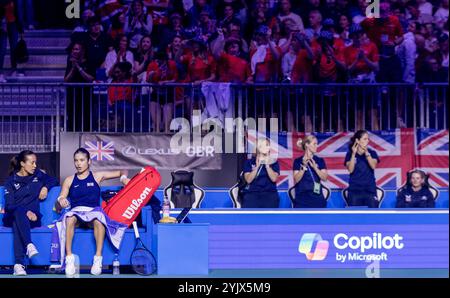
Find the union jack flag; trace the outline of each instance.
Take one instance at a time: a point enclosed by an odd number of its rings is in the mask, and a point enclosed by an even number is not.
[[[114,160],[114,142],[92,141],[86,141],[85,144],[85,149],[89,151],[92,160],[102,161],[105,160],[110,160],[110,161]]]
[[[448,130],[432,130],[405,128],[387,131],[369,132],[369,147],[378,153],[380,161],[375,172],[376,181],[378,186],[387,189],[395,189],[399,187],[405,182],[407,172],[415,168],[421,169],[430,174],[430,183],[437,187],[449,187],[449,154],[448,150],[449,136]],[[345,156],[348,150],[348,144],[352,134],[348,132],[340,132],[338,133],[323,133],[315,134],[318,140],[318,150],[317,155],[324,158],[329,173],[328,180],[325,185],[331,188],[340,189],[347,187],[349,175],[348,171],[344,165]],[[305,133],[279,133],[276,137],[270,136],[272,151],[277,152],[281,170],[278,185],[281,189],[289,187],[293,185],[292,169],[294,160],[305,153],[296,146],[297,140],[304,137]],[[259,135],[249,131],[247,140],[249,145],[254,146]]]
[[[104,22],[108,20],[123,10],[123,5],[117,0],[86,0],[84,5],[85,9],[89,9],[96,13],[95,14],[101,18],[102,22]]]

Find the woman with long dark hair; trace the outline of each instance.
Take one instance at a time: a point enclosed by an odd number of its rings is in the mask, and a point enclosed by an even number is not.
[[[41,216],[39,203],[46,198],[49,190],[53,187],[58,185],[57,179],[46,174],[37,167],[37,158],[34,152],[27,150],[21,152],[16,156],[12,158],[10,168],[10,175],[7,179],[5,185],[5,214],[3,218],[4,227],[12,227],[14,240],[14,252],[15,258],[14,275],[26,275],[24,263],[25,256],[31,258],[37,255],[39,252],[31,240],[31,228],[37,227],[41,226]]]
[[[349,149],[346,155],[344,163],[350,173],[348,193],[348,202],[349,206],[366,206],[370,208],[377,208],[379,204],[377,198],[376,189],[375,170],[380,160],[376,151],[368,148],[369,140],[369,135],[367,131],[363,130],[358,130],[352,137],[349,144]]]
[[[132,65],[134,65],[134,60],[133,53],[128,50],[129,40],[127,36],[123,35],[118,35],[115,40],[114,46],[114,50],[109,52],[106,56],[105,61],[103,65],[108,76],[108,77],[112,77],[113,66],[118,63],[123,62],[128,62]]]
[[[147,14],[144,10],[144,4],[142,0],[134,0],[131,4],[131,9],[125,21],[124,31],[130,39],[130,49],[136,50],[142,37],[146,35],[150,35],[152,33],[153,25],[153,21],[151,15]]]
[[[70,132],[77,131],[89,131],[91,110],[90,111],[91,101],[91,87],[67,87],[66,94],[67,94],[66,99],[67,123],[66,130]],[[64,82],[71,83],[91,83],[95,77],[95,69],[91,69],[87,61],[85,46],[80,42],[74,42],[69,47],[69,55],[67,61],[67,65],[64,78]]]
[[[294,173],[295,193],[294,208],[325,208],[327,204],[322,192],[321,181],[326,181],[328,176],[324,159],[316,156],[318,143],[316,136],[310,135],[303,139],[299,139],[297,146],[299,147],[305,152],[303,156],[296,159],[293,166]]]
[[[96,242],[96,251],[91,270],[91,274],[96,275],[100,275],[102,271],[102,252],[106,231],[109,238],[117,238],[115,244],[120,243],[119,234],[124,232],[125,227],[116,222],[109,220],[100,206],[100,186],[101,182],[109,179],[119,178],[123,184],[127,184],[129,181],[124,171],[91,172],[90,167],[91,162],[89,152],[83,148],[78,148],[74,154],[74,164],[77,172],[64,180],[60,194],[57,200],[57,207],[64,208],[70,208],[70,211],[64,214],[60,220],[64,225],[57,224],[56,229],[58,230],[59,240],[64,242],[61,248],[61,256],[66,255],[65,260],[65,271],[67,276],[71,277],[76,273],[75,262],[75,257],[72,252],[72,243],[76,227],[80,225],[85,227],[94,229],[94,235]],[[62,238],[65,237],[65,241]]]

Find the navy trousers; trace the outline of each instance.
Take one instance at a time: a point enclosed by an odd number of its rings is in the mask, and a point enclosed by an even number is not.
[[[294,199],[293,206],[295,208],[326,208],[327,204],[327,202],[322,194],[317,194],[312,191],[308,192],[296,193],[295,201]]]
[[[24,265],[25,254],[27,245],[32,242],[31,239],[31,228],[37,227],[41,226],[40,214],[35,212],[38,217],[38,220],[33,222],[29,220],[26,214],[28,209],[21,207],[17,207],[14,212],[5,214],[3,221],[5,227],[12,227],[13,231],[14,249],[15,260],[15,264],[20,264]]]
[[[377,208],[379,207],[379,203],[377,199],[376,198],[376,193],[366,191],[362,190],[349,190],[348,193],[348,202],[349,206],[366,206],[370,208]]]
[[[242,208],[279,208],[279,200],[280,200],[277,192],[249,192],[244,194],[242,205]]]

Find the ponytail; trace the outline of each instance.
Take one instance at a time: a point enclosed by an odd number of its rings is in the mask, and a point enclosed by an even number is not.
[[[11,175],[17,172],[21,169],[21,162],[25,162],[27,158],[27,156],[31,155],[35,155],[35,153],[33,151],[29,150],[23,150],[25,151],[21,151],[18,155],[15,155],[12,159],[11,157],[8,173],[8,175]]]
[[[358,131],[354,133],[354,134],[351,138],[349,144],[349,150],[351,151],[353,146],[355,143],[357,139],[359,139],[358,140],[362,138],[364,134],[368,134],[368,131],[364,130],[358,130]]]
[[[10,176],[14,173],[17,172],[20,168],[20,163],[18,161],[18,155],[16,155],[11,158],[8,171],[8,175]],[[18,168],[19,166],[19,169]]]
[[[311,143],[314,139],[318,139],[313,135],[307,135],[309,136],[305,136],[303,139],[299,138],[296,144],[297,144],[298,147],[304,151],[306,151],[306,145]]]

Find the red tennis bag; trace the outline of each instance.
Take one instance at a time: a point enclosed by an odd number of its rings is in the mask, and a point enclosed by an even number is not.
[[[161,183],[161,176],[153,167],[147,166],[138,174],[133,177],[126,186],[107,202],[102,202],[102,207],[109,218],[116,221],[130,226],[142,209],[149,201]]]

